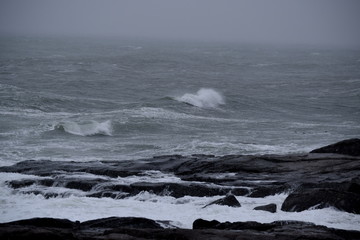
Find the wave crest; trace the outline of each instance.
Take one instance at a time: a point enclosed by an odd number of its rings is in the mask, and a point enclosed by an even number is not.
[[[175,100],[189,104],[193,106],[199,107],[202,108],[214,108],[225,103],[224,99],[221,94],[216,91],[212,89],[206,88],[202,88],[195,94],[193,94],[187,93],[180,97],[175,98]]]
[[[103,135],[110,136],[112,135],[112,124],[110,120],[109,120],[102,122],[92,121],[88,121],[80,123],[70,121],[61,123],[55,126],[55,129],[64,131],[65,132],[75,135],[84,136]]]

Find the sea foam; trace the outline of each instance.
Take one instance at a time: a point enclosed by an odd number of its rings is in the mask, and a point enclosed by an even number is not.
[[[54,127],[56,128],[54,129],[62,130],[66,132],[74,135],[85,136],[100,135],[104,135],[111,136],[112,134],[112,124],[110,120],[105,121],[103,122],[99,122],[92,120],[93,121],[88,121],[80,123],[69,121],[60,123]]]
[[[215,90],[207,88],[200,88],[202,89],[198,90],[196,94],[187,93],[180,97],[176,97],[175,100],[189,104],[193,106],[199,107],[202,108],[214,108],[226,103],[225,102],[223,96]]]

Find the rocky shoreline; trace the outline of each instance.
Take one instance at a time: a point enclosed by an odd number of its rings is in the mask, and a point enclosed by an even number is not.
[[[111,217],[109,218],[99,219],[83,222],[73,222],[66,219],[40,218],[29,219],[2,224],[0,224],[0,239],[45,239],[62,240],[66,239],[73,240],[87,239],[89,240],[112,239],[121,239],[125,240],[136,239],[174,239],[189,240],[196,239],[200,240],[217,239],[260,239],[273,240],[301,239],[305,240],[322,239],[334,240],[345,239],[360,239],[360,231],[348,231],[329,228],[305,222],[291,221],[280,221],[269,223],[245,222],[237,222],[231,223],[227,222],[221,223],[217,221],[208,221],[200,219],[196,220],[193,224],[193,229],[187,229],[169,228],[164,222],[156,221],[144,218],[123,218]]]
[[[214,204],[241,207],[241,202],[236,201],[236,196],[245,196],[253,198],[264,197],[285,192],[289,193],[281,207],[281,211],[294,212],[332,207],[342,211],[360,215],[360,139],[350,139],[315,150],[308,154],[279,156],[275,155],[250,156],[246,155],[230,155],[224,156],[202,155],[183,156],[177,155],[155,157],[136,161],[69,162],[43,161],[23,161],[12,166],[0,167],[0,172],[7,172],[28,174],[29,178],[5,182],[8,186],[18,193],[29,194],[40,194],[47,198],[64,197],[58,192],[41,191],[41,186],[48,186],[79,190],[87,197],[123,199],[147,191],[158,195],[179,198],[185,196],[203,197],[208,196],[225,196],[202,207]],[[193,225],[193,230],[172,228],[163,223],[147,219],[140,219],[150,225],[129,224],[138,218],[114,218],[93,220],[100,225],[51,218],[52,219],[32,219],[0,224],[0,239],[27,239],[31,237],[47,239],[226,239],[287,239],[297,237],[304,239],[360,239],[360,232],[327,228],[309,223],[293,221],[281,221],[270,223],[242,222],[232,223],[222,223],[215,221],[196,220]],[[172,174],[180,180],[176,182],[162,181],[153,182],[141,181],[120,184],[113,179],[118,177],[141,176],[150,171]],[[255,210],[277,212],[276,205],[270,202],[263,206],[257,206]],[[97,177],[81,177],[85,174],[92,174]]]

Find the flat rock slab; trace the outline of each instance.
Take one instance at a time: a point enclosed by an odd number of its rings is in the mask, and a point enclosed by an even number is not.
[[[333,154],[307,154],[305,155],[290,155],[278,156],[274,155],[264,156],[249,156],[235,155],[218,157],[196,156],[167,156],[131,161],[85,162],[34,161],[30,160],[18,163],[12,166],[0,167],[0,172],[13,172],[39,176],[43,178],[30,178],[8,182],[9,186],[15,189],[27,189],[23,188],[31,185],[52,186],[57,186],[84,191],[95,197],[119,196],[122,192],[124,196],[137,194],[141,191],[151,191],[157,194],[163,194],[167,189],[170,196],[181,197],[186,195],[193,196],[206,196],[225,195],[230,192],[237,196],[262,197],[291,191],[303,183],[344,182],[350,182],[360,174],[360,157],[348,156]],[[183,181],[178,183],[148,183],[140,182],[129,185],[120,185],[113,180],[119,177],[140,176],[150,170],[154,170],[175,175]],[[82,178],[81,174],[89,173],[95,175],[94,179]],[[99,189],[99,185],[106,186]],[[70,177],[75,174],[76,178]],[[90,191],[95,189],[99,192]]]

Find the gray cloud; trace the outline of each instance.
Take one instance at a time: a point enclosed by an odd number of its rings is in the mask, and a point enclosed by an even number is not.
[[[303,43],[321,44],[360,45],[360,40],[360,1],[356,0],[176,0],[63,0],[59,1],[51,0],[0,0],[0,33],[35,34],[82,35],[116,36],[179,39],[223,40],[245,42]]]

